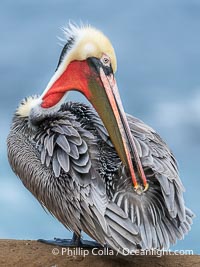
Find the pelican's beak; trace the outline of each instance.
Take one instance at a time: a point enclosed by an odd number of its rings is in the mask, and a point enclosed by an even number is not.
[[[113,144],[120,158],[126,167],[129,169],[135,189],[138,187],[138,183],[132,161],[135,161],[137,168],[137,176],[141,176],[145,189],[147,185],[145,176],[143,170],[135,145],[133,137],[131,133],[118,91],[116,81],[112,69],[103,65],[99,59],[91,57],[83,61],[74,61],[70,63],[66,69],[47,91],[43,97],[43,101],[41,105],[44,108],[49,108],[57,104],[67,91],[76,90],[84,94],[94,107],[98,113],[106,128]]]

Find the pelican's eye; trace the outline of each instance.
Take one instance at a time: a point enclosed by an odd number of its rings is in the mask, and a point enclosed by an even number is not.
[[[110,58],[106,55],[103,55],[101,59],[102,64],[107,67],[110,67],[111,62]]]

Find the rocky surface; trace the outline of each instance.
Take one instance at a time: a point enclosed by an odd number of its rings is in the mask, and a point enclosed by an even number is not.
[[[165,255],[160,257],[153,255],[154,256],[135,255],[129,256],[113,255],[113,251],[109,250],[97,250],[99,249],[92,250],[76,248],[68,248],[54,247],[50,245],[43,244],[36,241],[22,240],[0,240],[0,267],[66,267],[76,267],[74,266],[83,267],[110,267],[120,267],[118,266],[129,267],[135,266],[144,267],[150,266],[169,267],[191,267],[200,267],[200,256],[196,255],[183,255],[185,256],[177,255]]]

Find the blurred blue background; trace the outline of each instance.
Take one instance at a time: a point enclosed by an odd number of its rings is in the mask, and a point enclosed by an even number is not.
[[[167,142],[178,159],[181,177],[186,188],[185,199],[187,204],[197,215],[192,230],[184,240],[179,242],[174,248],[179,249],[193,249],[196,254],[200,252],[199,241],[200,231],[199,227],[200,223],[198,215],[200,215],[199,195],[200,137],[200,2],[196,0],[153,0],[113,1],[106,0],[96,1],[87,0],[83,1],[71,0],[25,1],[27,0],[9,1],[1,0],[0,17],[0,123],[0,238],[30,239],[60,237],[69,237],[70,233],[55,219],[45,213],[39,204],[23,186],[20,181],[13,173],[8,165],[6,153],[6,138],[8,134],[12,116],[19,102],[26,96],[42,92],[54,72],[62,48],[58,44],[57,36],[63,36],[60,27],[67,24],[69,20],[87,22],[102,30],[111,40],[115,48],[118,59],[118,65],[117,80],[124,106],[126,111],[138,117],[157,130]],[[85,100],[77,93],[72,93],[71,100]]]

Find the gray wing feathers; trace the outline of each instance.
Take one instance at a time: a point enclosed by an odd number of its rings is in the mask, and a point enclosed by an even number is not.
[[[129,123],[130,127],[134,137],[135,137],[137,146],[143,166],[150,168],[153,170],[155,176],[160,184],[163,196],[165,200],[166,206],[168,210],[174,219],[178,215],[180,221],[185,221],[185,207],[182,193],[184,188],[179,177],[177,164],[175,160],[173,155],[165,143],[154,130],[142,122],[129,115],[127,116]]]
[[[70,148],[69,142],[68,141],[66,137],[64,136],[66,135],[60,135],[62,134],[58,135],[57,139],[56,140],[57,145],[68,154],[69,154],[71,149]],[[52,144],[52,153],[53,155],[53,150],[54,144]]]
[[[74,226],[67,226],[78,232],[78,226],[87,233],[103,245],[107,243],[110,246],[122,250],[124,246],[129,247],[136,248],[136,244],[140,241],[137,226],[133,225],[127,215],[116,204],[109,201],[107,196],[104,182],[92,165],[92,164],[97,167],[98,159],[97,144],[93,141],[94,137],[93,134],[76,125],[76,129],[73,128],[69,121],[66,122],[62,120],[62,124],[59,120],[52,128],[50,125],[42,137],[39,135],[41,142],[37,140],[38,147],[40,147],[41,153],[41,160],[42,164],[47,165],[47,161],[51,163],[54,174],[56,178],[62,177],[62,172],[69,174],[79,187],[80,192],[80,196],[74,192],[76,200],[79,198],[80,207],[73,207],[73,205],[68,205],[66,208],[70,217],[65,221],[71,221]],[[96,127],[97,127],[101,137],[104,136],[104,139],[108,141],[108,137],[106,137],[106,131],[100,122]],[[57,211],[52,213],[63,222],[65,220],[60,217],[60,213]],[[79,226],[73,219],[73,213],[79,220]],[[75,199],[73,203],[78,203]]]
[[[88,150],[88,146],[86,141],[89,139],[93,139],[94,137],[91,133],[87,133],[87,131],[81,128],[81,126],[76,122],[62,119],[57,121],[56,125],[50,123],[46,126],[46,130],[43,134],[36,137],[37,145],[40,149],[41,153],[41,163],[47,165],[48,167],[51,162],[53,171],[56,177],[59,177],[62,171],[66,173],[72,174],[74,179],[80,175],[75,173],[87,174],[91,167],[91,162]],[[76,129],[74,128],[76,125]]]
[[[70,168],[69,155],[65,152],[67,151],[63,151],[59,149],[57,151],[57,156],[58,162],[62,169],[67,173],[69,172]]]
[[[177,239],[182,239],[185,233],[189,231],[194,215],[191,211],[186,208],[183,199],[183,191],[184,189],[179,177],[177,164],[172,153],[167,146],[154,131],[154,130],[137,119],[130,116],[128,116],[129,125],[136,141],[136,146],[148,179],[150,184],[149,190],[145,193],[141,195],[135,194],[132,189],[132,183],[128,180],[126,181],[123,172],[120,179],[118,179],[118,186],[115,194],[112,200],[114,202],[121,208],[130,220],[133,225],[138,225],[138,232],[141,237],[141,242],[139,242],[142,248],[150,249],[151,248],[163,248],[168,249],[170,244],[174,244]],[[114,222],[117,220],[116,215],[112,216]],[[127,224],[125,229],[128,229]],[[114,238],[117,238],[116,233]]]
[[[80,206],[76,208],[68,207],[70,214],[76,213],[77,218],[81,218],[75,226],[78,230],[79,227],[95,239],[102,244],[106,243],[113,248],[122,250],[125,247],[135,251],[138,244],[143,248],[168,248],[170,244],[174,244],[177,239],[181,239],[188,231],[192,222],[193,213],[185,207],[182,193],[184,189],[179,177],[177,164],[172,153],[167,146],[155,132],[154,130],[137,119],[127,115],[131,131],[135,138],[137,150],[150,183],[150,188],[146,193],[141,196],[137,195],[132,189],[132,185],[129,177],[124,176],[116,178],[121,186],[117,188],[112,200],[108,198],[104,181],[97,171],[99,162],[99,154],[96,137],[72,118],[71,121],[62,119],[47,129],[43,134],[38,137],[37,144],[41,153],[41,163],[47,166],[51,164],[55,176],[59,177],[62,173],[69,174],[78,187],[80,193],[76,197]],[[88,114],[99,136],[108,146],[112,146],[107,132],[97,114],[88,108]],[[128,188],[123,188],[126,184]]]

